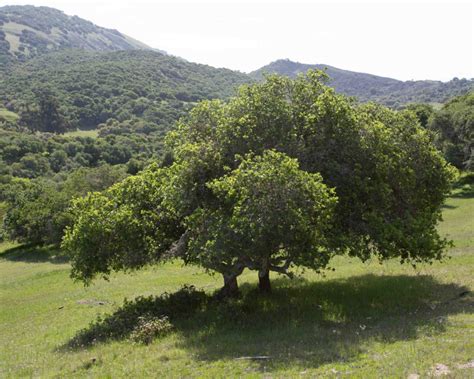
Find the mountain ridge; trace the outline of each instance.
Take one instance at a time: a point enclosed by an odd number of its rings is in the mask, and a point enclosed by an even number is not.
[[[64,71],[66,62],[61,63],[55,52],[75,50],[87,56],[87,51],[97,53],[91,59],[90,55],[84,59],[98,61],[88,66],[97,65],[103,59],[98,55],[121,51],[151,51],[166,54],[163,50],[154,49],[121,33],[114,29],[103,28],[77,16],[69,16],[57,9],[46,7],[37,7],[29,6],[0,6],[0,81],[3,71],[9,75],[22,75],[22,66],[32,62],[33,67],[44,67],[52,81],[57,81],[57,74]],[[173,60],[186,62],[191,64],[185,67],[186,77],[191,78],[190,71],[195,70],[196,75],[206,78],[203,83],[204,91],[197,97],[195,87],[191,92],[191,98],[205,98],[212,93],[231,93],[230,88],[223,89],[222,82],[233,86],[237,83],[250,83],[263,79],[265,71],[293,77],[310,69],[324,69],[330,78],[328,84],[337,91],[348,96],[355,97],[361,102],[374,101],[397,109],[409,103],[442,103],[454,96],[462,95],[474,89],[474,79],[455,79],[445,82],[428,80],[412,81],[404,81],[372,74],[346,70],[324,64],[306,64],[284,59],[277,60],[248,74],[230,70],[218,72],[219,69],[208,66],[210,70],[203,74],[203,66],[179,57],[170,56]],[[170,65],[157,55],[146,56],[147,66],[140,75],[139,83],[153,64]],[[111,60],[115,66],[121,57],[128,60],[128,64],[135,64],[134,58],[127,55],[118,55]],[[217,75],[220,79],[219,90],[212,83],[212,77]],[[48,62],[56,67],[57,72],[47,70]],[[137,70],[135,66],[126,66],[122,64],[120,69]],[[76,63],[80,60],[77,52],[72,60]],[[172,75],[179,74],[171,69]],[[85,82],[87,78],[77,78]],[[179,67],[178,62],[171,65]]]
[[[23,61],[30,58],[57,50],[75,48],[91,51],[144,50],[153,50],[151,47],[124,34],[114,29],[110,29],[98,26],[91,22],[76,16],[70,16],[57,9],[43,6],[37,7],[31,5],[19,6],[7,6],[0,7],[0,54],[4,61],[18,60]]]
[[[431,80],[404,81],[372,74],[346,70],[323,64],[308,64],[296,62],[289,59],[278,59],[248,74],[256,80],[261,80],[265,74],[279,74],[294,78],[298,74],[307,72],[310,68],[326,71],[330,78],[329,85],[333,86],[336,90],[350,96],[355,96],[361,101],[377,101],[390,106],[398,106],[412,102],[445,102],[448,98],[466,93],[474,89],[474,81],[470,79],[461,79],[455,78],[446,82]]]

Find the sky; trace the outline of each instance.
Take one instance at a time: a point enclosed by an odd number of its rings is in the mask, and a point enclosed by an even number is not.
[[[275,60],[286,58],[303,63],[321,63],[344,69],[375,74],[403,80],[418,80],[427,79],[448,81],[453,78],[474,78],[474,0],[455,0],[439,1],[433,0],[369,1],[239,0],[206,0],[32,0],[26,1],[0,0],[0,5],[27,4],[49,6],[59,9],[70,15],[76,15],[104,27],[116,29],[152,47],[164,50],[170,54],[182,57],[190,61],[247,72],[257,69]]]

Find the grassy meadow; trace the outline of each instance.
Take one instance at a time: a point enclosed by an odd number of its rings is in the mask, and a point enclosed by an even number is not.
[[[428,377],[445,374],[457,378],[474,378],[474,347],[474,187],[468,183],[461,183],[446,203],[440,231],[456,242],[446,261],[414,268],[391,261],[380,264],[376,260],[365,263],[345,257],[337,258],[331,265],[337,269],[323,276],[307,272],[295,281],[273,275],[274,293],[268,297],[261,297],[255,292],[256,276],[255,272],[246,272],[238,280],[244,295],[241,299],[225,304],[211,303],[173,321],[173,332],[146,345],[136,343],[125,337],[101,340],[94,344],[72,345],[71,341],[85,331],[92,335],[96,330],[91,325],[97,318],[123,311],[124,298],[131,300],[139,296],[157,295],[178,290],[183,284],[192,284],[210,294],[222,284],[219,276],[209,276],[197,267],[184,267],[179,263],[169,263],[132,274],[116,274],[108,281],[98,280],[88,288],[69,279],[69,265],[60,252],[47,248],[34,248],[5,243],[0,248],[0,378],[35,377],[131,377],[314,377],[389,378]]]
[[[64,136],[71,137],[87,137],[96,138],[98,135],[98,130],[96,129],[82,130],[78,129],[78,130],[71,131],[64,133]]]
[[[0,122],[3,121],[14,122],[18,121],[19,117],[17,114],[6,109],[2,108],[0,108]]]

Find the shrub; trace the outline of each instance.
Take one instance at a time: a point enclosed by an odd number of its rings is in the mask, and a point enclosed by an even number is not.
[[[131,333],[130,338],[134,341],[140,343],[147,344],[151,343],[153,339],[167,334],[173,329],[173,325],[170,322],[168,316],[156,317],[149,315],[142,316],[138,318],[138,324]]]
[[[100,316],[86,328],[79,331],[69,343],[69,347],[78,347],[92,345],[98,342],[121,339],[129,337],[136,341],[145,343],[157,336],[169,332],[175,319],[185,316],[189,317],[206,303],[208,298],[204,291],[197,290],[194,286],[185,285],[175,293],[165,293],[160,296],[138,297],[131,301],[125,299],[123,306],[110,315]]]

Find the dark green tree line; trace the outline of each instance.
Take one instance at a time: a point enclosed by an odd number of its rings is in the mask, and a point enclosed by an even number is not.
[[[474,92],[466,95],[455,98],[445,104],[441,110],[435,113],[428,124],[428,128],[436,133],[436,145],[443,153],[448,161],[459,168],[470,170],[474,169]]]

